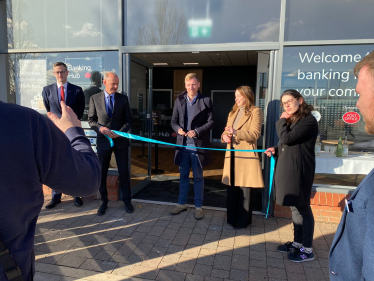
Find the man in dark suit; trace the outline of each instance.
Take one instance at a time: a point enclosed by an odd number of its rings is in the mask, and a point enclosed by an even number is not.
[[[176,98],[171,121],[171,125],[173,129],[177,134],[177,144],[187,146],[190,148],[181,148],[177,147],[175,153],[174,163],[179,166],[180,173],[179,198],[178,203],[174,209],[169,213],[176,215],[188,209],[186,205],[189,188],[189,178],[190,168],[192,168],[194,180],[194,201],[196,209],[195,212],[195,219],[199,220],[204,217],[202,207],[204,190],[203,167],[207,165],[211,162],[211,157],[208,150],[197,149],[194,147],[209,147],[210,143],[210,131],[213,127],[214,123],[213,116],[213,111],[211,99],[202,95],[199,91],[200,83],[196,73],[190,73],[185,78],[185,84],[186,90]]]
[[[50,85],[43,88],[42,96],[44,105],[47,111],[53,113],[60,118],[62,113],[61,109],[60,102],[63,101],[72,109],[77,116],[79,120],[81,119],[84,111],[85,103],[85,99],[84,94],[82,88],[73,84],[68,83],[67,79],[69,72],[65,63],[61,62],[56,62],[53,66],[53,72],[56,79],[56,83]],[[52,199],[49,204],[46,205],[46,208],[49,209],[54,208],[57,204],[61,202],[61,192],[52,189]],[[80,207],[84,204],[80,197],[75,197],[74,202],[74,206]]]
[[[358,186],[346,203],[343,213],[332,244],[330,250],[329,258],[330,280],[345,280],[349,281],[354,280],[374,280],[374,254],[373,250],[374,246],[374,168]],[[363,117],[365,122],[365,129],[368,134],[374,135],[374,51],[362,59],[354,68],[354,72],[358,79],[356,87],[356,92],[360,95],[356,105]]]
[[[101,166],[101,170],[102,176],[100,188],[101,199],[103,203],[97,212],[99,216],[105,214],[108,203],[108,194],[106,186],[106,179],[112,153],[114,152],[118,168],[119,178],[119,184],[123,202],[125,203],[126,212],[131,213],[135,210],[131,203],[131,194],[128,161],[128,148],[130,144],[128,139],[120,137],[110,130],[115,130],[123,132],[128,132],[132,124],[132,120],[129,103],[127,96],[119,93],[117,93],[119,81],[118,76],[111,72],[107,72],[104,76],[103,84],[105,85],[105,90],[97,94],[91,96],[89,105],[88,122],[90,126],[94,129],[97,134],[97,151]],[[114,146],[110,148],[110,143],[105,135],[113,139]]]

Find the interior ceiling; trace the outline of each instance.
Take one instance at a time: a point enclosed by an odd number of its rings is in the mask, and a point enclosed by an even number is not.
[[[257,51],[234,51],[232,52],[204,52],[166,53],[142,53],[132,54],[136,57],[151,64],[158,63],[166,63],[169,65],[163,65],[159,66],[155,65],[154,67],[204,67],[227,66],[250,66],[257,65]],[[198,65],[185,65],[182,63],[198,63]]]

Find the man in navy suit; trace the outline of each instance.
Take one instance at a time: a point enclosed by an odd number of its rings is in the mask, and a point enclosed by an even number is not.
[[[70,107],[74,112],[77,116],[79,120],[82,118],[85,106],[85,97],[82,88],[71,83],[67,82],[67,79],[69,72],[65,63],[61,62],[56,62],[53,66],[53,72],[57,82],[43,88],[42,97],[43,95],[43,102],[47,112],[51,112],[60,118],[62,113],[60,103],[61,101],[65,101],[66,105]],[[46,208],[49,209],[54,208],[57,204],[61,202],[61,195],[60,191],[52,190],[52,199],[49,204],[46,205]],[[84,204],[80,197],[75,197],[74,202],[74,206],[80,207]]]
[[[345,280],[349,281],[354,280],[374,280],[374,254],[373,250],[374,246],[374,168],[359,185],[348,200],[334,238],[330,251],[329,258],[330,280]],[[356,87],[356,92],[360,95],[356,105],[363,117],[365,122],[365,129],[368,134],[374,135],[374,50],[356,65],[354,69],[355,74],[358,79]]]
[[[125,204],[126,212],[131,213],[135,210],[131,203],[131,194],[128,161],[128,148],[130,145],[129,140],[118,135],[112,132],[112,130],[127,132],[130,130],[132,123],[132,118],[128,99],[126,95],[117,93],[119,81],[118,76],[112,72],[105,73],[103,82],[105,86],[105,90],[90,97],[88,118],[88,122],[91,127],[97,134],[97,152],[101,165],[101,171],[102,175],[100,189],[102,204],[97,213],[100,216],[105,214],[108,203],[108,194],[106,184],[107,175],[112,153],[114,152],[118,168],[119,178],[119,185],[121,192],[121,199]],[[106,136],[110,137],[113,141],[114,145],[110,148],[110,143]]]

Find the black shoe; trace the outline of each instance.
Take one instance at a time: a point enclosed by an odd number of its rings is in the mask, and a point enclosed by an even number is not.
[[[52,199],[49,204],[48,203],[45,207],[46,209],[50,209],[54,208],[57,204],[61,203],[61,199],[52,200],[54,199]]]
[[[75,197],[74,201],[74,205],[78,207],[82,207],[83,203],[82,199],[79,197]]]
[[[102,203],[102,204],[98,210],[97,213],[98,216],[101,216],[105,214],[107,207],[107,203],[103,202],[105,203]]]
[[[292,253],[290,253],[287,255],[290,261],[293,262],[302,262],[313,261],[314,259],[314,254],[313,252],[307,253],[305,249],[302,246],[301,248]]]
[[[127,203],[129,204],[126,204],[125,208],[127,213],[133,213],[134,212],[134,208],[131,203]]]
[[[234,227],[233,225],[233,229],[239,230],[240,229],[246,228],[247,227],[243,227],[235,225]]]
[[[300,249],[296,247],[292,244],[294,243],[289,241],[288,242],[284,244],[277,247],[278,251],[282,253],[286,253],[291,254],[289,253],[294,253]]]

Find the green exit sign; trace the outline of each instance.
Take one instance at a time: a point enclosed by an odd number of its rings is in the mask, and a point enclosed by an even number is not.
[[[212,23],[211,19],[196,20],[192,19],[188,21],[189,32],[189,36],[190,38],[207,37],[211,37]]]

